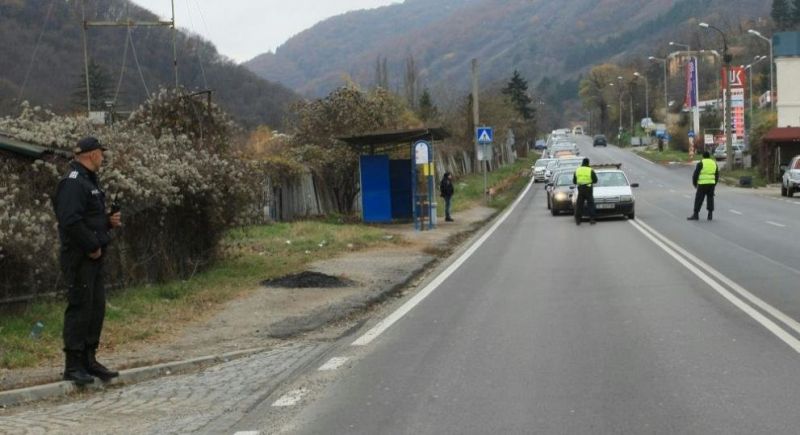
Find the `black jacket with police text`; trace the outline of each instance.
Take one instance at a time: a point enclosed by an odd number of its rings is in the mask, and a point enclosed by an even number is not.
[[[53,204],[58,223],[59,235],[61,242],[62,250],[78,250],[88,254],[95,251],[99,248],[104,248],[110,243],[110,222],[106,211],[105,194],[101,188],[96,174],[92,172],[76,161],[72,161],[69,166],[69,172],[59,182]]]

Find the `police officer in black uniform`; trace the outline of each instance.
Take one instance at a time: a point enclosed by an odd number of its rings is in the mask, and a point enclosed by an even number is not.
[[[53,203],[57,219],[61,246],[60,257],[62,270],[68,289],[68,305],[65,313],[63,333],[65,360],[64,378],[81,385],[94,382],[93,375],[105,381],[118,376],[118,372],[110,370],[97,361],[96,356],[103,325],[106,301],[104,283],[103,265],[106,249],[111,239],[109,231],[121,225],[121,214],[115,209],[107,212],[105,194],[100,185],[97,174],[102,164],[105,149],[97,138],[87,137],[77,142],[74,159],[69,165],[69,171],[59,183]]]

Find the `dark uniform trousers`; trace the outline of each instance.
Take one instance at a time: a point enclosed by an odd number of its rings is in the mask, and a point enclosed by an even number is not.
[[[63,336],[65,351],[72,351],[81,352],[85,350],[96,350],[99,344],[104,320],[106,300],[103,273],[103,255],[98,260],[93,260],[78,250],[67,250],[61,253],[62,269],[68,289],[67,297],[68,303],[64,319]]]
[[[694,207],[694,214],[696,215],[700,212],[704,199],[706,200],[706,204],[708,212],[713,212],[714,208],[715,184],[699,184],[696,191]]]
[[[593,196],[593,186],[579,185],[578,188],[578,195],[575,210],[575,216],[576,222],[580,222],[583,216],[584,204],[588,202],[589,212],[590,219],[595,219],[596,213],[595,204]]]

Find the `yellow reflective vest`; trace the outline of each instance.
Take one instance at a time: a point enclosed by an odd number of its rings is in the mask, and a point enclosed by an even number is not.
[[[591,186],[593,181],[592,178],[592,168],[587,166],[581,166],[576,169],[576,178],[578,186],[585,185]]]
[[[716,178],[717,166],[716,162],[712,159],[702,159],[702,168],[698,178],[698,185],[711,185],[716,184]]]

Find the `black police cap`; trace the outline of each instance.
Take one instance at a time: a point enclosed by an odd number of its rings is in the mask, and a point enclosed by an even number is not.
[[[105,151],[107,149],[100,142],[97,138],[89,136],[82,139],[78,141],[76,146],[73,151],[77,154],[80,154],[92,151],[98,149]]]

